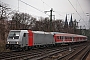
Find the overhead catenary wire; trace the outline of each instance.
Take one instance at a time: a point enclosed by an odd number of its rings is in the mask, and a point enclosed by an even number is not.
[[[25,4],[41,12],[45,14],[44,12],[37,8],[23,1],[19,0],[20,1]],[[47,14],[46,14],[46,15],[50,16]]]
[[[75,11],[84,22],[85,22],[84,20],[78,12],[73,5],[70,0],[68,0],[71,5]],[[84,24],[88,26],[87,23]]]
[[[42,0],[41,1],[50,8],[52,8],[52,7]],[[54,10],[54,12],[61,16],[64,16],[60,14],[58,14],[60,13]]]
[[[21,2],[37,10],[45,14],[44,12],[37,8],[21,0],[18,0]],[[46,14],[46,15],[50,16],[47,14]]]
[[[40,1],[44,2],[42,3],[48,6],[49,8],[54,9],[52,7],[42,0]],[[59,15],[62,16],[61,14],[58,14],[59,13],[54,10],[53,12],[55,12]],[[51,15],[54,16],[54,21],[55,19],[55,15]]]
[[[82,8],[78,0],[77,1],[84,15],[87,16],[84,14],[86,14]]]
[[[47,3],[42,0],[41,1],[45,4],[50,8],[51,8]]]
[[[18,13],[19,11],[19,0],[18,1]]]
[[[77,1],[83,13],[85,14],[78,0]]]

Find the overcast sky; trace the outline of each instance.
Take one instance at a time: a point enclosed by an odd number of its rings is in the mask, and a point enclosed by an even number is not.
[[[50,11],[50,10],[52,7],[55,12],[53,12],[53,15],[55,15],[55,19],[61,19],[65,20],[65,17],[67,13],[68,15],[68,21],[70,21],[70,17],[72,13],[73,17],[73,21],[75,18],[79,23],[79,19],[80,21],[79,25],[85,26],[84,25],[87,27],[88,27],[88,24],[89,16],[86,16],[86,13],[89,13],[90,15],[90,0],[5,0],[0,0],[0,1],[9,5],[9,7],[10,7],[14,10],[19,10],[20,12],[24,12],[32,15],[36,17],[41,17],[39,16],[45,17],[49,17],[47,16],[51,13],[47,12],[46,14],[42,12],[46,11]],[[28,6],[20,1],[26,2],[25,3],[29,4]],[[35,9],[36,8],[40,10],[41,11],[39,11]],[[31,6],[36,7],[34,8],[33,9]],[[79,14],[77,14],[78,11]],[[19,5],[18,2],[18,1],[19,1]],[[31,5],[30,7],[29,5],[30,5]]]

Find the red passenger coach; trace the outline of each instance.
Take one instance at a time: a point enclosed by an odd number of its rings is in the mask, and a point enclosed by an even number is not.
[[[63,33],[59,33],[61,34],[55,34],[54,36],[55,38],[55,42],[58,43],[71,42],[72,42],[72,38],[73,34]]]
[[[63,37],[60,35],[55,34],[54,36],[55,42],[59,43],[57,42],[63,42]]]
[[[87,37],[82,35],[73,34],[65,33],[57,33],[59,34],[55,34],[54,37],[56,43],[68,43],[77,42],[86,41],[87,39]]]
[[[77,42],[80,41],[86,41],[87,39],[87,37],[82,35],[76,35],[74,40]]]

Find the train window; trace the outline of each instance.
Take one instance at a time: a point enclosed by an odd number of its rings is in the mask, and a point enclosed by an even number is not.
[[[59,36],[57,36],[57,39],[59,39]]]
[[[23,37],[26,37],[26,33],[25,34],[24,32]]]
[[[63,37],[62,35],[62,41],[63,39],[64,35]]]
[[[67,39],[67,37],[64,38]]]
[[[69,38],[72,39],[72,37]]]
[[[67,38],[70,39],[70,37]]]
[[[69,39],[69,37],[66,37],[66,39]]]
[[[63,40],[63,36],[60,36],[60,40]]]
[[[8,39],[19,39],[19,37],[20,31],[11,31],[9,34]]]
[[[65,39],[67,39],[66,36]]]
[[[61,39],[62,39],[61,35],[60,38]]]
[[[63,40],[63,36],[57,36],[57,39],[62,40]]]

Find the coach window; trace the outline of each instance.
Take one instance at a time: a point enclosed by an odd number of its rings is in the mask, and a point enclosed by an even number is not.
[[[67,37],[64,38],[67,39]]]
[[[69,38],[72,39],[72,37]]]
[[[57,36],[57,39],[59,39],[59,36]]]
[[[68,38],[69,40],[69,37]]]
[[[26,37],[26,33],[24,33],[23,37]]]
[[[64,37],[65,39],[67,38],[65,37]]]
[[[67,38],[70,39],[70,37]]]
[[[60,35],[59,39],[60,37],[60,41],[62,39]]]
[[[60,36],[60,40],[63,40],[63,36]]]
[[[61,36],[62,41],[63,40],[63,36]]]

